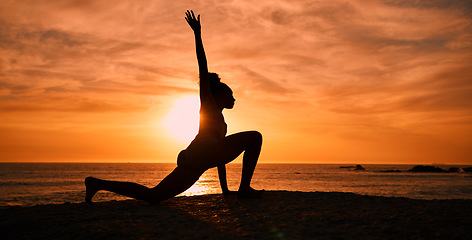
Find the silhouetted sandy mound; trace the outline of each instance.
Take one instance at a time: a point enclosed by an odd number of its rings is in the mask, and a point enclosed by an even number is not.
[[[13,207],[0,210],[2,235],[2,239],[173,239],[469,239],[472,225],[472,200],[416,200],[404,198],[393,198],[364,196],[348,193],[267,191],[261,199],[239,200],[234,196],[210,195],[174,198],[157,205],[151,205],[135,200],[106,202],[95,205],[77,204],[47,205],[30,207]]]

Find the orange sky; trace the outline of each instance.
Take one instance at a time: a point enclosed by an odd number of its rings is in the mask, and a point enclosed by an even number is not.
[[[184,19],[186,9],[193,9],[202,15],[203,35],[210,71],[216,72],[232,87],[237,100],[234,110],[225,110],[229,133],[256,129],[263,133],[265,140],[260,162],[355,163],[453,163],[472,164],[472,4],[468,1],[412,1],[408,0],[322,1],[263,0],[259,1],[107,1],[89,0],[63,1],[1,0],[0,5],[0,161],[74,161],[103,162],[107,161],[174,162],[179,151],[188,145],[167,134],[162,123],[178,98],[198,93],[198,72],[192,32]]]

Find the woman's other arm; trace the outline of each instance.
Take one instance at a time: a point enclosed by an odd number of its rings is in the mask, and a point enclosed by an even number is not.
[[[218,174],[220,182],[220,185],[222,189],[223,194],[227,195],[228,194],[235,193],[234,191],[230,191],[228,188],[227,184],[226,173],[225,165],[220,165],[222,166],[217,166],[218,170]]]

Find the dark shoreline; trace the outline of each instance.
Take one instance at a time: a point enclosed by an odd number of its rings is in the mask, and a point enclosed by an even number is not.
[[[217,194],[174,198],[155,205],[133,200],[102,202],[92,205],[78,203],[54,205],[40,205],[29,207],[10,207],[0,210],[2,235],[2,239],[108,239],[112,238],[127,239],[469,239],[472,225],[472,200],[419,200],[404,198],[366,196],[350,193],[328,192],[309,192],[267,191],[262,199],[239,200],[234,196],[227,197]]]

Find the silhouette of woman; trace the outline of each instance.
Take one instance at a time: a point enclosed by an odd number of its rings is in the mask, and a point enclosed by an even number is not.
[[[94,195],[100,190],[104,190],[153,203],[157,203],[175,196],[183,192],[192,186],[207,169],[217,167],[221,187],[224,194],[231,194],[227,186],[225,165],[233,160],[244,151],[241,182],[237,194],[239,198],[252,198],[259,197],[263,191],[255,190],[249,186],[260,154],[262,142],[262,135],[256,131],[242,132],[226,136],[227,127],[222,112],[225,108],[232,109],[235,101],[232,91],[226,84],[222,83],[216,73],[209,73],[201,36],[200,14],[197,19],[192,11],[186,11],[186,20],[194,32],[197,58],[199,67],[200,81],[200,99],[201,103],[199,131],[197,135],[187,148],[179,153],[177,161],[177,167],[155,187],[149,188],[139,184],[130,182],[109,181],[91,177],[85,178],[86,192],[85,201],[90,204]]]

